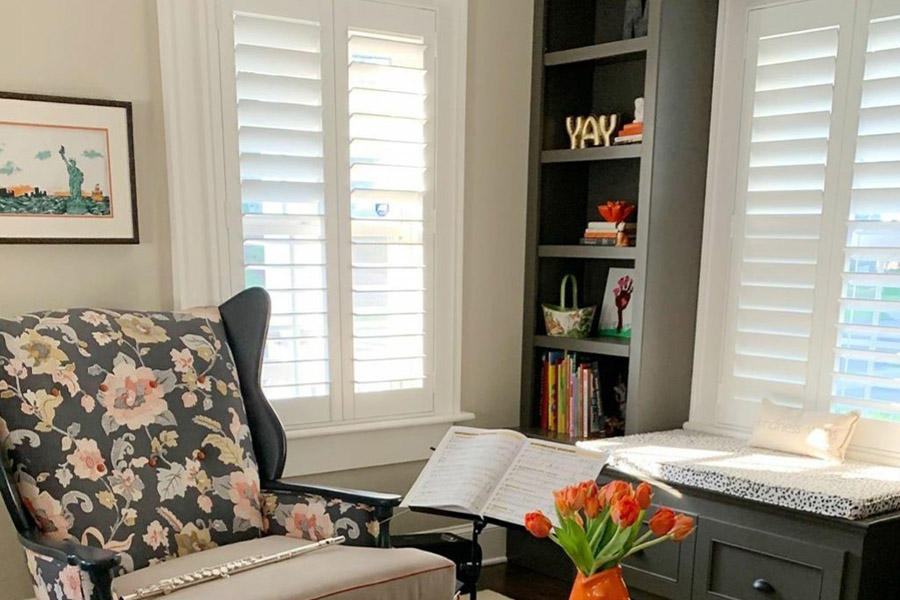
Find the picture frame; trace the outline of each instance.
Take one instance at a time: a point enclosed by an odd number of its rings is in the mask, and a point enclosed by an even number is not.
[[[139,244],[139,229],[135,169],[132,103],[123,101],[28,94],[0,91],[0,244]]]
[[[626,338],[631,338],[633,312],[633,296],[635,280],[635,268],[609,268],[598,324],[598,335]]]

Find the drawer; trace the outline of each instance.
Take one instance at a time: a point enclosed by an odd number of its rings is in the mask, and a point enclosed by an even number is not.
[[[625,560],[623,564],[624,578],[631,589],[645,591],[661,597],[673,600],[689,600],[691,593],[691,574],[695,543],[695,536],[691,536],[679,543],[666,542],[650,548]],[[653,506],[651,514],[659,507]]]
[[[762,531],[709,519],[700,519],[697,533],[693,598],[699,600],[840,600],[845,553],[839,550]]]

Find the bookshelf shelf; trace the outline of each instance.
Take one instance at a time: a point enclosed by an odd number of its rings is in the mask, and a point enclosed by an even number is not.
[[[537,334],[534,338],[534,346],[540,348],[562,350],[610,356],[625,357],[629,356],[630,350],[630,339],[610,337],[586,338],[578,338],[556,337]]]
[[[548,67],[587,61],[616,60],[626,59],[632,56],[646,53],[648,44],[646,36],[634,39],[617,41],[546,53],[544,57],[544,65]]]
[[[625,248],[619,247],[597,246],[587,245],[541,245],[538,249],[538,256],[548,258],[572,258],[595,259],[617,260],[634,261],[637,255],[636,247],[629,247]]]
[[[615,146],[574,149],[544,150],[541,154],[541,163],[552,163],[575,162],[609,160],[636,159],[641,157],[642,151],[642,143]]]
[[[574,436],[551,431],[544,429],[533,427],[521,427],[513,429],[531,438],[540,439],[570,445],[574,445],[581,441],[600,439],[606,438],[601,434],[587,438]]]

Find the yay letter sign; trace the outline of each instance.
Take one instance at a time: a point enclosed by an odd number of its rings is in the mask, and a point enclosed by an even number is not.
[[[570,141],[570,145],[572,149],[601,146],[611,146],[614,134],[619,127],[619,114],[567,117],[566,126]]]

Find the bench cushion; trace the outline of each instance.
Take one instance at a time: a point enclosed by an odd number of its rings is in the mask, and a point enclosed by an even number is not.
[[[609,466],[618,471],[641,478],[651,478],[825,516],[857,520],[900,509],[900,468],[853,461],[838,464],[813,458],[751,447],[744,440],[681,430],[674,430],[584,442],[579,445],[610,453]]]
[[[443,557],[413,549],[385,549],[339,546],[334,546],[233,575],[227,579],[218,579],[180,590],[165,596],[170,600],[185,600],[219,598],[252,598],[259,600],[451,600],[455,591],[455,565]],[[120,596],[165,579],[250,556],[271,554],[311,543],[278,535],[242,542],[170,560],[119,577],[114,580],[113,589]]]

